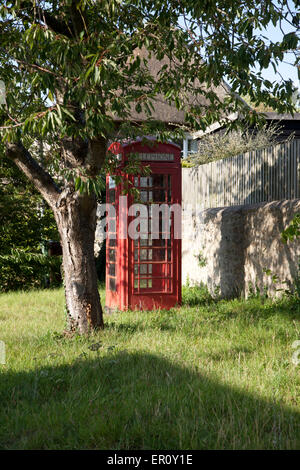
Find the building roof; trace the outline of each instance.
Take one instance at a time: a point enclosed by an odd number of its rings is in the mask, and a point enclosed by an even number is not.
[[[162,95],[158,95],[151,100],[155,109],[152,112],[151,119],[163,122],[170,125],[185,125],[185,109],[178,110],[175,105],[168,104]],[[139,55],[141,59],[146,58],[147,60],[149,69],[154,78],[158,77],[160,71],[163,65],[167,65],[171,70],[174,65],[166,55],[162,60],[158,60],[152,53],[150,56],[145,48],[141,49],[136,49],[135,55]],[[186,110],[190,105],[196,105],[200,106],[204,109],[209,106],[210,102],[205,96],[197,94],[197,96],[187,92],[185,98],[187,102]],[[230,92],[229,86],[223,81],[219,86],[210,88],[218,97],[222,101]],[[131,111],[131,121],[142,122],[149,119],[148,115],[143,111],[139,113],[135,110],[135,106],[132,104]],[[207,85],[203,84],[203,90],[208,91]],[[119,117],[114,117],[114,121],[121,121]]]

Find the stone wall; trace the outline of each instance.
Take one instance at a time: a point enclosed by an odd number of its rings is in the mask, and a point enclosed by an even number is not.
[[[197,211],[192,201],[189,206],[189,193],[184,193],[183,198],[183,260],[183,284],[188,281],[192,284],[203,282],[208,285],[211,292],[219,291],[222,296],[227,297],[243,294],[248,295],[251,289],[259,288],[261,293],[265,287],[271,294],[275,294],[277,289],[281,288],[285,289],[292,285],[298,271],[298,259],[300,255],[300,245],[299,241],[283,244],[280,237],[282,231],[290,222],[295,214],[300,212],[300,199],[212,209],[202,210]],[[275,285],[270,277],[263,270],[268,268],[282,281]]]

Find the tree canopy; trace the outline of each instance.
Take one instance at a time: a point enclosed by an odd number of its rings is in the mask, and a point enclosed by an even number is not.
[[[21,134],[23,138],[40,134],[45,138],[52,134],[55,140],[65,136],[93,139],[115,133],[116,117],[122,121],[125,134],[129,132],[128,124],[133,106],[138,112],[143,110],[151,118],[154,97],[160,95],[168,102],[186,111],[186,123],[195,129],[206,127],[223,115],[244,107],[235,94],[243,95],[248,94],[253,102],[265,104],[280,112],[292,111],[292,80],[284,79],[274,84],[252,69],[257,64],[262,70],[272,64],[275,70],[279,61],[283,60],[285,51],[297,51],[299,24],[298,1],[207,1],[195,2],[191,1],[107,0],[19,1],[4,1],[0,9],[1,26],[0,77],[5,82],[7,91],[7,108],[2,108],[5,120],[3,124],[6,138],[12,140]],[[155,77],[147,67],[147,57],[136,54],[138,48],[145,48],[159,60],[167,58],[169,63],[163,62],[159,72]],[[265,37],[263,29],[271,23],[289,27],[289,32],[283,35],[282,40],[273,43]],[[233,91],[221,103],[214,90],[226,77]],[[147,122],[139,132],[151,133],[161,128],[157,122]],[[208,97],[210,105],[204,107],[195,100],[189,100],[190,95]],[[295,64],[300,59],[295,55]]]
[[[2,151],[15,162],[35,186],[53,210],[62,241],[66,289],[67,308],[75,326],[82,320],[81,331],[86,331],[87,324],[102,326],[100,301],[97,292],[96,272],[92,264],[92,249],[95,224],[96,193],[100,192],[103,173],[107,159],[107,143],[109,139],[127,138],[136,135],[155,135],[161,140],[167,139],[174,130],[202,129],[232,113],[241,112],[252,124],[258,117],[237,95],[249,95],[252,102],[265,104],[280,112],[292,112],[293,82],[288,78],[272,83],[255,69],[256,64],[262,70],[272,64],[275,70],[287,51],[295,51],[295,66],[300,62],[297,53],[299,38],[299,0],[202,0],[52,0],[14,1],[4,0],[0,7],[0,78],[6,86],[6,103],[0,105],[0,129],[2,137]],[[153,111],[158,101],[165,101],[185,114],[184,127],[153,119]],[[280,40],[273,42],[266,37],[265,28],[270,24],[279,25],[283,33]],[[34,150],[37,141],[43,141],[46,151],[42,161]],[[153,73],[150,57],[154,57],[162,65]],[[216,91],[220,85],[227,89],[222,100]],[[132,119],[134,113],[144,113],[144,120]],[[232,89],[223,84],[225,78]]]

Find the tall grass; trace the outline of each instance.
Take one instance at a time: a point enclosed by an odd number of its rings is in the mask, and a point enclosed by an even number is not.
[[[286,299],[274,303],[257,299],[214,302],[201,293],[186,291],[184,297],[189,304],[177,309],[148,312],[122,312],[105,317],[106,329],[84,338],[77,336],[67,339],[61,334],[65,326],[63,290],[4,294],[0,295],[0,339],[6,343],[7,358],[6,365],[0,365],[0,448],[7,449],[295,449],[300,447],[300,367],[292,363],[292,342],[300,338],[300,308],[297,302]]]

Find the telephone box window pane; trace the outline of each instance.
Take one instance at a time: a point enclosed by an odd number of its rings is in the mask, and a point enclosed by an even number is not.
[[[165,191],[161,190],[154,190],[153,193],[153,202],[165,202]]]
[[[109,201],[110,203],[114,203],[115,201],[115,197],[116,193],[115,189],[110,189],[109,192]]]
[[[108,225],[108,231],[111,232],[116,232],[116,222],[115,218],[111,218],[110,220],[109,218]]]
[[[109,241],[109,246],[114,247],[116,246],[116,239],[110,238]]]
[[[152,279],[149,279],[148,282],[148,287],[151,288],[152,288]]]
[[[142,202],[148,202],[148,192],[146,191],[140,191],[140,198]]]
[[[147,264],[141,264],[140,267],[140,274],[143,275],[147,275],[147,270],[148,272],[147,268]]]
[[[153,175],[153,186],[158,187],[163,187],[164,185],[164,175]]]
[[[116,187],[115,179],[111,176],[109,176],[109,189],[112,189]]]
[[[152,250],[142,249],[140,251],[140,260],[144,261],[151,260],[152,258]]]
[[[171,249],[166,250],[168,251],[168,258],[167,256],[168,261],[171,261]]]
[[[137,261],[138,261],[138,249],[135,249],[134,252],[134,260]]]
[[[147,288],[147,280],[140,280],[140,288]]]
[[[115,276],[115,264],[109,264],[108,269],[108,274],[112,276]]]
[[[153,181],[152,177],[141,177],[140,180],[140,186],[143,187],[151,187],[153,183]]]
[[[147,276],[152,274],[152,264],[140,264],[140,275],[143,276]],[[135,269],[135,273],[136,275],[138,271],[136,270]]]
[[[134,283],[134,288],[138,288],[138,280],[135,280]]]
[[[165,250],[163,249],[156,249],[155,251],[154,249],[153,256],[153,260],[156,261],[164,261],[165,259]]]
[[[108,255],[109,261],[111,261],[115,262],[116,259],[115,254],[116,253],[114,249],[109,249],[108,251]]]
[[[170,218],[166,216],[159,219],[159,231],[164,233],[163,237],[161,238],[166,239],[170,237],[171,224],[172,222]]]
[[[115,278],[109,278],[109,289],[112,291],[116,291],[116,282]]]
[[[153,239],[152,244],[153,247],[164,247],[165,245],[165,239],[160,238],[158,239]]]
[[[138,177],[134,177],[134,186],[137,187],[139,186],[139,178]]]

